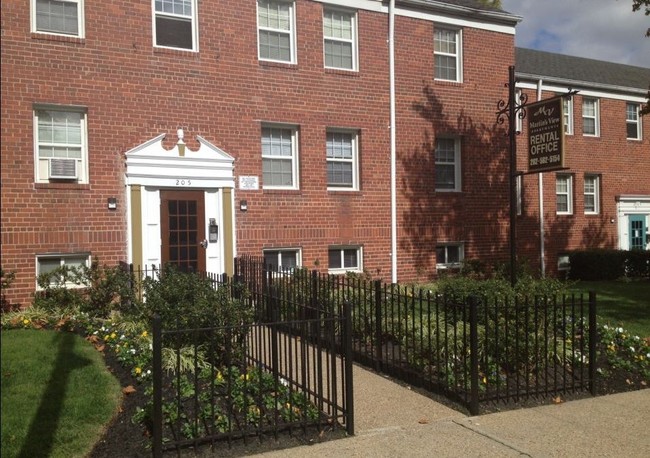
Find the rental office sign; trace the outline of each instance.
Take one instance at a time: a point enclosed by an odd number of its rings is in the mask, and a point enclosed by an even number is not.
[[[529,136],[528,173],[534,173],[565,169],[564,162],[565,157],[564,144],[563,101],[561,96],[531,104],[527,106],[528,129]]]

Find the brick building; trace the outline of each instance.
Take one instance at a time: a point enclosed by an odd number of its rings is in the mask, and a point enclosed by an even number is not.
[[[269,263],[286,267],[297,265],[333,272],[364,270],[385,281],[425,279],[467,257],[506,258],[507,248],[505,146],[503,132],[494,126],[494,102],[503,96],[508,66],[514,63],[514,27],[520,18],[473,0],[384,2],[369,0],[264,0],[252,1],[143,0],[128,2],[69,0],[2,1],[2,269],[16,272],[16,281],[7,293],[12,301],[27,304],[36,287],[35,276],[59,265],[129,262],[139,265],[172,262],[213,272],[232,272],[232,257],[241,254],[264,255]],[[392,99],[396,122],[391,130]]]
[[[528,103],[565,94],[576,89],[578,94],[564,98],[562,103],[565,135],[565,170],[523,176],[523,190],[518,227],[518,246],[520,255],[528,259],[533,267],[553,274],[568,268],[567,250],[600,247],[623,249],[650,249],[650,123],[638,114],[645,101],[650,81],[650,69],[518,48],[516,52],[517,87],[528,96]],[[527,122],[522,122],[523,133],[518,140],[518,161],[520,171],[526,172],[528,145]]]

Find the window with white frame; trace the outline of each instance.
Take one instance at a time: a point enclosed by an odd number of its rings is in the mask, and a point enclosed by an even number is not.
[[[569,135],[573,135],[573,97],[563,97],[563,112],[564,130],[565,134]]]
[[[36,182],[45,183],[54,180],[61,180],[87,183],[87,162],[88,157],[86,139],[86,109],[59,107],[52,108],[44,107],[34,109],[35,178]]]
[[[330,247],[328,251],[328,268],[330,273],[342,273],[350,271],[355,272],[362,272],[362,251],[361,247],[347,246],[337,246],[335,247]]]
[[[453,243],[438,244],[436,247],[436,267],[439,269],[443,269],[460,267],[464,259],[464,243],[453,242]]]
[[[261,142],[263,169],[263,188],[298,189],[298,155],[297,128],[284,126],[263,126]]]
[[[152,0],[154,4],[154,46],[161,47],[198,51],[198,44],[196,0]]]
[[[460,30],[440,28],[435,27],[434,36],[435,79],[450,81],[461,82],[462,79],[461,38]]]
[[[300,249],[292,248],[281,249],[269,249],[263,251],[264,259],[264,264],[267,270],[274,271],[282,270],[283,271],[292,270],[301,265],[301,254]]]
[[[573,195],[572,176],[568,174],[558,174],[556,177],[556,214],[573,214]]]
[[[330,68],[349,70],[357,70],[357,65],[356,53],[357,48],[356,39],[356,15],[351,12],[329,9],[325,9],[323,17],[324,57],[325,67]]]
[[[358,141],[356,132],[346,131],[328,130],[326,142],[327,166],[327,185],[329,189],[336,190],[358,190]]]
[[[570,256],[567,254],[559,254],[558,256],[558,260],[557,265],[558,271],[562,272],[562,271],[566,272],[570,270]]]
[[[640,140],[641,138],[641,118],[639,115],[640,109],[639,104],[633,103],[626,103],[626,123],[627,139]]]
[[[583,100],[582,116],[583,120],[583,135],[588,136],[599,136],[599,103],[598,99],[585,97]]]
[[[258,18],[258,47],[259,59],[282,62],[295,63],[295,20],[294,3],[280,0],[257,0]]]
[[[597,175],[585,175],[584,180],[584,210],[585,214],[598,214],[600,211],[600,199],[599,195],[600,183],[600,177]]]
[[[67,267],[72,269],[76,269],[84,267],[90,267],[90,253],[73,253],[71,254],[57,254],[37,255],[36,260],[36,272],[38,276],[50,273],[61,267]],[[70,288],[77,287],[84,287],[84,284],[72,281],[75,276],[71,274],[63,286]],[[56,276],[50,277],[50,284],[55,285],[64,280]],[[41,286],[37,286],[39,290]]]
[[[460,146],[460,139],[450,138],[437,138],[435,145],[435,187],[436,191],[444,191],[457,192],[461,190],[461,169]]]
[[[83,0],[31,0],[32,22],[32,32],[65,35],[82,38],[84,37],[84,9]]]

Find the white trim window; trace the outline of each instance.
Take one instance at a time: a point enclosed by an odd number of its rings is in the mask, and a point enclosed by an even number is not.
[[[633,103],[626,103],[626,138],[630,140],[641,140],[641,134],[642,130],[641,125],[640,108],[639,104]]]
[[[327,185],[329,190],[358,190],[358,137],[356,132],[332,130],[328,130],[326,142],[327,166]]]
[[[584,97],[583,100],[582,110],[583,124],[583,136],[594,136],[598,137],[600,135],[599,128],[599,100],[595,98]]]
[[[328,9],[324,9],[323,16],[324,60],[324,64],[326,68],[349,70],[357,70],[357,49],[356,14],[351,12]]]
[[[362,272],[362,248],[357,246],[333,246],[328,249],[328,272],[335,274],[349,272]]]
[[[557,268],[559,272],[568,272],[570,269],[570,256],[567,254],[558,254]]]
[[[559,215],[568,215],[573,214],[573,179],[572,175],[566,174],[556,174],[556,213]]]
[[[153,0],[153,16],[154,46],[159,47],[194,51],[198,51],[198,42],[197,38],[198,34],[197,5],[196,0]]]
[[[600,177],[597,175],[585,175],[584,180],[584,210],[585,214],[600,214],[600,196],[599,192],[600,188]]]
[[[294,248],[284,248],[280,249],[271,249],[263,250],[264,264],[267,270],[274,271],[291,271],[296,268],[301,266],[301,253],[300,249]]]
[[[434,31],[434,53],[435,79],[447,81],[462,82],[461,34],[460,30],[441,28],[436,27]]]
[[[79,268],[84,267],[90,267],[90,253],[74,253],[70,254],[58,254],[36,255],[36,273],[37,277],[43,274],[49,273],[61,267]],[[85,287],[86,285],[68,279],[63,286],[67,288],[76,288]],[[58,285],[60,279],[53,277],[50,282],[52,286]],[[37,289],[40,290],[42,289],[37,283]]]
[[[36,107],[34,111],[35,178],[36,183],[46,183],[52,181],[72,181],[82,183],[88,183],[88,161],[86,125],[86,109],[63,107],[50,108],[46,107],[40,108]]]
[[[442,269],[457,268],[461,266],[464,259],[464,244],[459,242],[450,242],[436,245],[436,269]]]
[[[573,135],[573,97],[563,97],[563,115],[564,131],[566,135]]]
[[[291,2],[276,0],[257,0],[257,7],[258,31],[258,56],[260,60],[292,63],[296,63],[295,40],[295,4]]]
[[[41,33],[70,36],[80,38],[84,38],[84,0],[31,0],[32,21],[32,32]]]
[[[263,188],[291,189],[298,189],[298,133],[296,127],[282,126],[262,126],[261,142],[263,173]]]
[[[435,187],[436,191],[447,192],[461,192],[461,166],[460,139],[456,138],[437,138],[435,145]]]

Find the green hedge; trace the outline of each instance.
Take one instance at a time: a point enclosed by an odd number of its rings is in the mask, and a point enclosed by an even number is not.
[[[573,280],[615,280],[622,277],[629,277],[633,278],[646,277],[650,277],[650,251],[643,251],[639,250],[629,251],[609,249],[592,249],[590,250],[577,250],[569,253],[570,265],[569,278]]]

